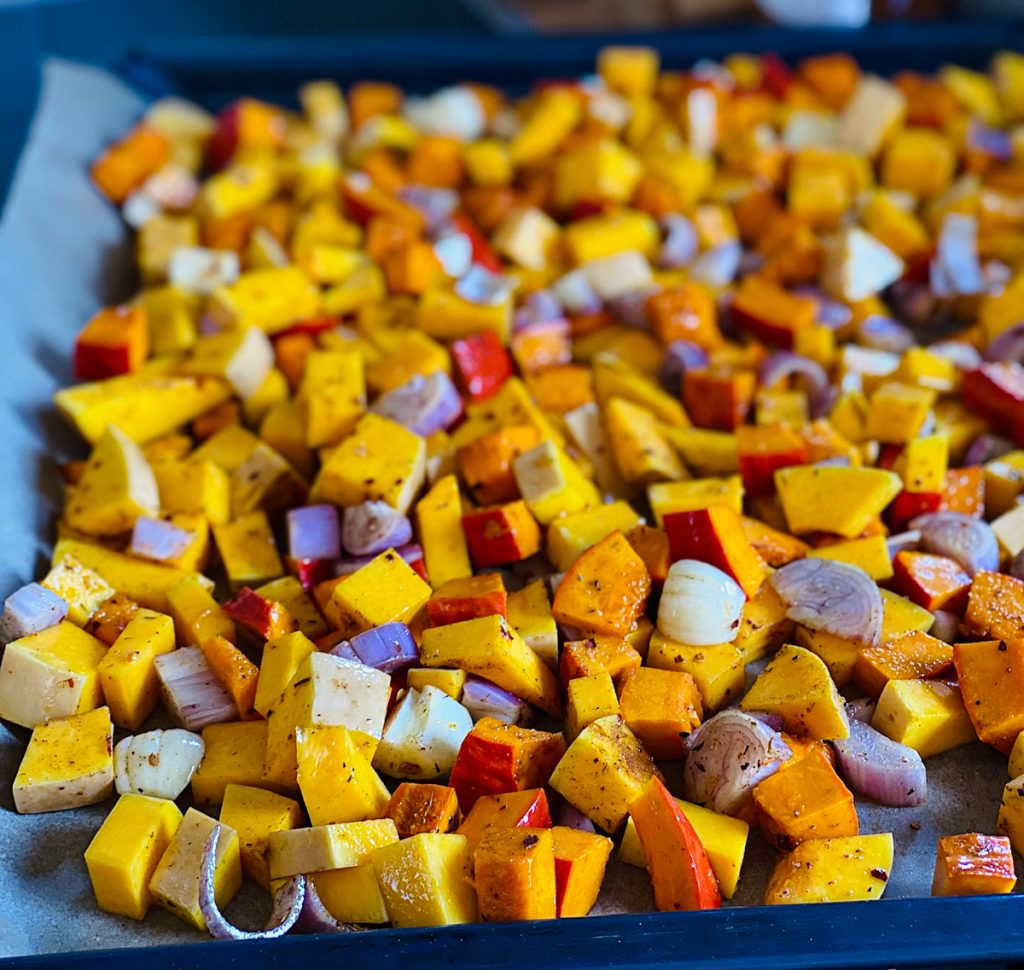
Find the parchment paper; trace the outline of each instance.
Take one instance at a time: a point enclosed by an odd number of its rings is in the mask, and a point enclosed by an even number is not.
[[[41,102],[0,226],[0,433],[5,463],[0,482],[0,597],[38,575],[51,541],[51,521],[61,493],[56,461],[84,450],[52,411],[51,395],[67,378],[72,336],[98,305],[126,297],[130,278],[126,237],[117,212],[90,187],[86,167],[104,145],[124,132],[143,109],[143,101],[118,80],[97,69],[60,61],[47,63]],[[77,811],[18,817],[9,791],[29,733],[0,723],[0,956],[207,940],[167,913],[154,909],[142,924],[98,911],[81,856],[112,803]],[[897,857],[885,897],[929,895],[936,840],[940,834],[993,830],[1005,773],[1005,758],[978,743],[927,761],[930,801],[920,809],[892,810],[858,802],[862,833],[893,831]],[[594,913],[642,912],[654,908],[646,872],[613,862]],[[730,905],[758,904],[775,854],[756,834],[750,839],[738,895]],[[261,923],[268,904],[261,891],[248,887],[229,912],[240,920]]]

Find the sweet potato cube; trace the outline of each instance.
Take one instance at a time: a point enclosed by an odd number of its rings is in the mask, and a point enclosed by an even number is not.
[[[260,788],[237,784],[228,784],[225,790],[220,815],[220,821],[237,832],[240,842],[241,861],[244,874],[266,889],[270,889],[269,853],[271,833],[296,829],[304,824],[304,813],[298,802],[285,796]]]
[[[432,590],[395,550],[389,549],[343,579],[333,590],[324,613],[337,631],[346,638],[391,622],[409,623],[427,602]]]
[[[870,523],[901,490],[902,482],[896,474],[881,469],[858,467],[807,465],[780,469],[776,474],[776,484],[790,530],[795,533],[822,531],[835,533],[851,539],[861,535]]]
[[[964,632],[969,636],[984,638],[1008,640],[1024,636],[1024,581],[1002,573],[982,571],[977,573],[970,588],[963,624]]]
[[[858,820],[852,794],[836,773],[829,760],[817,750],[784,766],[780,770],[757,785],[752,793],[759,812],[762,829],[770,842],[779,848],[788,850],[806,839],[850,836],[859,834]]]
[[[583,730],[572,743],[551,775],[550,785],[603,830],[614,834],[628,815],[630,805],[642,794],[645,784],[657,773],[653,761],[640,742],[619,716],[609,716],[594,721]]]
[[[427,604],[427,613],[431,626],[440,626],[493,615],[507,616],[507,595],[502,577],[498,572],[449,580],[434,591]]]
[[[706,852],[690,821],[658,777],[651,777],[639,796],[630,804],[630,813],[643,848],[654,892],[656,908],[660,911],[698,910],[719,908],[721,904],[720,889]]]
[[[765,577],[765,566],[746,537],[740,516],[723,505],[690,512],[671,513],[665,517],[665,528],[668,535],[672,560],[695,559],[710,563],[730,575],[744,591],[749,599],[756,594]]]
[[[924,758],[944,752],[976,740],[976,732],[966,710],[959,688],[946,682],[934,680],[892,680],[885,684],[870,725],[891,739],[914,749]]]
[[[691,368],[685,372],[683,380],[683,401],[688,415],[697,427],[731,432],[743,424],[752,406],[757,377],[752,371],[742,370],[732,371],[720,368]]]
[[[953,646],[919,631],[911,631],[906,634],[882,641],[879,645],[863,648],[858,655],[854,666],[853,679],[856,686],[871,696],[879,696],[887,683],[891,680],[926,679],[938,676],[948,670],[953,662]]]
[[[424,667],[455,667],[484,678],[555,715],[561,710],[561,703],[557,679],[537,653],[527,646],[501,615],[492,615],[424,630],[419,660]]]
[[[492,827],[515,828],[551,828],[552,823],[547,798],[543,789],[539,788],[496,795],[485,795],[478,799],[456,831],[467,838],[471,853],[475,851],[486,832]]]
[[[849,724],[842,699],[839,694],[824,662],[813,653],[800,647],[785,645],[764,669],[740,703],[743,710],[772,712],[780,715],[788,732],[817,739],[833,739],[849,737]]]
[[[971,578],[955,561],[946,557],[910,551],[901,551],[894,558],[894,584],[896,589],[927,610],[946,609],[957,613],[965,605],[971,586]]]
[[[1024,723],[1024,639],[958,643],[953,648],[953,657],[964,705],[979,738],[1008,755]]]
[[[548,783],[553,769],[565,752],[565,742],[561,735],[508,725],[488,716],[480,719],[463,742],[449,780],[450,786],[456,790],[462,811],[469,812],[480,796],[538,788]]]
[[[557,621],[589,633],[626,636],[643,612],[651,586],[650,577],[643,563],[620,532],[615,531],[584,553],[564,576],[555,593],[553,611]]]
[[[527,919],[550,919],[556,916],[556,890],[554,840],[550,829],[493,827],[485,831],[474,853],[474,877],[481,919],[493,922]]]
[[[239,839],[233,830],[191,807],[175,832],[150,881],[149,888],[154,902],[199,930],[204,932],[207,928],[199,905],[200,883],[202,876],[202,860],[208,840],[216,827],[220,826],[214,874],[214,895],[219,907],[225,908],[241,887],[243,878],[240,858]]]
[[[693,677],[683,671],[642,667],[628,673],[623,682],[620,699],[620,716],[653,758],[660,760],[681,758],[683,754],[681,738],[700,725],[702,713],[702,700]]]
[[[640,668],[642,661],[640,654],[622,637],[596,635],[584,640],[565,642],[562,647],[560,666],[560,680],[567,689],[573,679],[589,676],[600,673],[608,673],[617,687],[621,687],[629,673]]]
[[[465,838],[456,834],[422,833],[376,849],[370,855],[392,924],[396,927],[448,925],[475,922],[478,917],[477,896],[471,881],[473,860]]]
[[[559,918],[586,916],[594,904],[600,891],[613,843],[607,837],[562,826],[557,826],[552,829],[554,845],[556,886],[556,914]]]
[[[932,889],[932,896],[954,896],[1010,893],[1014,888],[1016,879],[1011,848],[1011,839],[977,833],[968,833],[962,835],[939,837]]]
[[[524,502],[520,500],[503,505],[471,511],[462,516],[462,525],[471,558],[477,568],[507,564],[523,560],[539,551],[541,544],[540,528]]]
[[[769,878],[764,897],[765,905],[880,899],[885,889],[893,864],[894,847],[892,834],[883,834],[808,840],[801,843],[791,852],[782,855]]]
[[[402,782],[391,797],[385,810],[385,817],[393,819],[401,839],[424,833],[449,833],[455,831],[459,824],[460,814],[457,794],[453,788],[437,784]]]

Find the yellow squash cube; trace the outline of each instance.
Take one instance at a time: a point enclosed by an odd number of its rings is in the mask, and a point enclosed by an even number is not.
[[[902,130],[895,135],[886,148],[881,161],[881,180],[887,189],[907,192],[918,197],[930,198],[940,194],[949,186],[955,173],[957,160],[954,146],[950,139],[934,129],[909,127]]]
[[[207,928],[199,906],[199,896],[202,874],[202,861],[206,846],[215,828],[220,827],[219,839],[215,856],[214,897],[221,910],[232,900],[241,887],[243,878],[238,837],[234,830],[191,807],[172,837],[151,879],[149,887],[153,902],[175,915],[202,932]]]
[[[129,793],[121,796],[86,849],[85,860],[98,906],[104,911],[138,920],[144,919],[149,909],[151,900],[149,885],[154,872],[182,820],[182,814],[173,801]]]
[[[468,675],[464,670],[452,669],[409,668],[406,675],[406,682],[409,688],[422,691],[425,686],[434,686],[457,701],[461,699],[465,683]]]
[[[769,583],[763,583],[755,596],[744,604],[739,632],[733,642],[740,651],[746,664],[760,659],[773,651],[788,638],[793,628],[793,623],[786,616],[788,608]]]
[[[311,279],[297,266],[254,270],[244,273],[233,283],[216,288],[211,298],[211,312],[218,320],[235,327],[257,327],[271,334],[287,328],[294,321],[315,316],[320,311],[320,292]]]
[[[389,622],[410,622],[430,598],[431,589],[394,549],[388,549],[347,577],[335,587],[325,610],[328,619],[343,636],[349,637]]]
[[[374,849],[398,843],[398,832],[393,819],[385,818],[321,825],[273,833],[270,837],[270,873],[273,880],[288,876],[355,867],[369,863]]]
[[[265,513],[257,511],[241,516],[226,524],[214,526],[214,537],[232,588],[237,590],[245,586],[255,586],[283,575],[284,568],[276,547],[272,530]]]
[[[118,726],[133,731],[137,730],[159,703],[159,684],[155,664],[156,657],[176,649],[174,623],[171,617],[148,610],[138,610],[123,631],[101,660],[97,668],[105,699],[111,710],[111,717]]]
[[[339,922],[375,925],[387,923],[391,921],[372,863],[368,862],[360,865],[314,873],[311,878],[322,903],[329,913]]]
[[[116,427],[110,426],[96,443],[80,479],[73,489],[64,513],[65,519],[71,527],[85,533],[98,536],[113,535],[130,531],[139,516],[157,517],[159,510],[159,493],[153,472],[137,444]]]
[[[338,442],[351,432],[366,406],[366,391],[362,359],[357,352],[331,350],[315,350],[307,357],[299,393],[303,402],[307,445],[313,448]]]
[[[871,723],[874,728],[893,740],[911,747],[923,757],[929,757],[960,746],[976,739],[976,733],[965,709],[959,689],[941,681],[919,680],[891,680],[886,685],[880,697]]]
[[[342,506],[354,506],[366,501],[383,501],[405,514],[425,480],[426,442],[422,437],[389,419],[370,413],[361,418],[350,436],[330,452],[314,485],[314,492],[320,499]]]
[[[180,513],[203,515],[212,526],[226,523],[231,517],[231,499],[230,480],[227,472],[212,461],[189,459],[181,461],[157,462],[153,467],[159,490],[161,509],[168,514]]]
[[[41,581],[41,585],[62,598],[68,605],[67,619],[78,626],[83,627],[94,611],[115,593],[114,588],[95,572],[87,568],[71,556],[65,556],[53,566]]]
[[[423,549],[426,568],[432,587],[436,590],[447,581],[473,575],[465,536],[462,527],[462,510],[458,482],[454,475],[447,475],[438,480],[416,506],[416,522],[419,539]]]
[[[473,923],[478,917],[476,893],[471,880],[472,860],[466,837],[458,834],[421,833],[401,841],[375,849],[371,854],[371,860],[393,927],[431,926]]]
[[[646,213],[625,210],[608,215],[599,215],[571,222],[566,228],[564,235],[565,245],[574,262],[580,265],[627,251],[638,251],[650,257],[656,253],[661,235],[654,219]]]
[[[749,832],[749,825],[743,820],[720,814],[698,805],[678,799],[678,804],[693,827],[706,852],[724,898],[729,899],[734,895],[738,884]],[[645,855],[634,822],[630,817],[624,831],[618,857],[621,862],[643,868],[647,865]]]
[[[893,867],[894,848],[892,835],[886,833],[825,839],[810,839],[799,844],[793,851],[782,855],[769,878],[764,899],[766,905],[881,899]]]
[[[493,237],[493,243],[497,252],[520,266],[539,271],[547,267],[553,250],[559,238],[560,230],[558,223],[540,209],[532,207],[515,209],[499,225]]]
[[[508,593],[506,615],[509,624],[522,639],[553,671],[558,665],[558,632],[545,582],[539,579],[526,584],[522,589]],[[549,542],[552,533],[549,529]]]
[[[450,341],[485,331],[494,332],[504,344],[511,335],[513,304],[511,293],[502,297],[498,302],[486,304],[470,303],[452,290],[430,286],[422,295],[416,309],[417,326],[427,335],[437,340]]]
[[[607,139],[566,153],[556,158],[555,170],[554,201],[557,208],[563,210],[569,209],[578,201],[610,200],[621,203],[629,201],[642,174],[643,167],[635,155],[617,140]]]
[[[105,645],[67,620],[52,627],[11,642],[5,649],[0,667],[0,718],[31,729],[52,719],[88,712],[101,705],[102,695],[98,667],[106,652]]]
[[[750,659],[741,647],[731,643],[696,646],[682,644],[667,637],[656,628],[651,636],[646,661],[649,666],[660,669],[683,671],[692,677],[700,693],[705,709],[714,711],[733,701],[743,693],[745,665]]]
[[[297,769],[298,783],[312,823],[318,825],[352,822],[381,817],[387,807],[390,793],[346,727],[339,726],[320,726],[308,728],[296,727]]]
[[[176,636],[187,645],[199,647],[213,637],[220,636],[234,643],[235,636],[235,624],[195,574],[185,577],[167,591],[167,597],[170,613],[174,621]]]
[[[880,589],[883,605],[883,619],[881,636],[882,642],[902,636],[912,631],[927,632],[933,624],[935,619],[933,614],[904,597],[885,589]]]
[[[109,797],[113,789],[113,730],[109,709],[101,707],[87,713],[54,719],[35,727],[14,781],[13,794],[16,810],[22,814],[71,809],[93,804]]]
[[[550,786],[605,831],[613,833],[620,827],[628,814],[629,806],[639,797],[647,783],[656,773],[654,762],[619,716],[613,715],[596,720],[583,729],[566,751],[550,777]]]
[[[233,784],[260,787],[264,785],[262,778],[268,731],[266,722],[260,720],[206,725],[202,731],[205,750],[203,759],[191,781],[193,800],[199,805],[214,805],[222,802],[227,787]]]
[[[856,566],[864,571],[874,580],[883,580],[891,578],[893,574],[891,559],[884,536],[878,535],[819,547],[809,550],[808,556],[843,562]]]
[[[256,593],[283,606],[298,624],[298,629],[308,637],[316,639],[328,633],[328,628],[313,599],[295,576],[288,575],[261,585],[255,589]]]
[[[602,409],[614,398],[621,398],[648,410],[666,427],[683,430],[689,428],[689,420],[680,402],[666,391],[648,375],[613,353],[599,353],[593,361],[592,371],[595,397]]]
[[[304,633],[296,631],[269,641],[264,646],[260,666],[254,709],[267,719],[281,698],[303,660],[315,651],[315,646]]]
[[[868,525],[902,489],[902,482],[898,475],[885,470],[865,467],[804,465],[779,469],[775,474],[776,484],[790,530],[795,533],[822,531],[835,533],[851,539],[860,535]]]
[[[609,504],[599,504],[591,508],[557,517],[550,523],[547,533],[547,553],[557,571],[566,571],[573,565],[582,553],[614,531],[626,532],[643,522],[642,517],[625,501],[619,500]],[[538,512],[530,507],[536,517]]]
[[[271,833],[298,829],[304,822],[304,813],[298,802],[285,796],[259,788],[233,783],[226,786],[219,818],[221,823],[236,831],[240,842],[241,863],[244,874],[268,890],[271,888],[269,863]]]
[[[566,686],[567,699],[566,704],[565,735],[570,742],[575,739],[586,726],[598,719],[619,714],[619,702],[611,676],[606,670],[600,673],[571,679]]]
[[[935,434],[916,438],[907,443],[893,469],[901,476],[906,491],[913,493],[941,493],[945,487],[949,456],[949,437],[945,434]]]
[[[726,506],[741,514],[744,492],[740,475],[723,478],[705,478],[683,481],[665,482],[650,484],[647,489],[648,498],[658,526],[662,526],[665,515],[678,512],[696,511],[720,505]]]
[[[604,410],[605,424],[612,453],[617,468],[625,482],[644,484],[661,481],[675,481],[686,477],[686,472],[675,452],[667,442],[653,413],[625,399],[616,397],[610,400]]]
[[[909,442],[918,435],[925,423],[936,396],[934,390],[895,383],[886,383],[879,386],[871,397],[866,430],[868,437],[884,443],[902,444]]]
[[[424,667],[455,667],[489,680],[551,714],[558,714],[560,710],[560,693],[557,678],[543,661],[508,624],[505,618],[499,615],[476,618],[425,630],[422,635],[420,661]]]

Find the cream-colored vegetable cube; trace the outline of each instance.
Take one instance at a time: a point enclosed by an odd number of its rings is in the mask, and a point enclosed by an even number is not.
[[[472,716],[461,704],[436,687],[426,685],[422,690],[408,689],[390,713],[384,727],[380,743],[373,758],[373,766],[378,770],[395,778],[423,780],[432,779],[449,772],[454,765],[462,742],[473,726]]]
[[[270,852],[269,857],[271,879],[275,879],[366,864],[370,861],[370,853],[381,846],[399,842],[398,832],[393,819],[387,818],[326,825],[275,832],[269,835]]]
[[[865,75],[858,84],[840,116],[836,139],[837,146],[862,156],[874,156],[882,146],[886,137],[901,121],[906,109],[906,99],[900,88],[874,75]]]
[[[512,261],[529,269],[544,270],[548,264],[551,250],[560,232],[558,224],[540,209],[528,208],[514,211],[504,220],[494,236],[494,245],[497,251]]]
[[[875,237],[858,227],[851,227],[825,242],[825,260],[821,280],[824,289],[834,297],[853,302],[859,301],[875,295],[897,280],[903,273],[904,265],[902,260]]]
[[[1010,556],[1016,556],[1024,547],[1024,505],[1016,505],[993,521],[991,526],[1001,548]]]

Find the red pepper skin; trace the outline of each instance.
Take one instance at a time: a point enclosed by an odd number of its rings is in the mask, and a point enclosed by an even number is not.
[[[630,814],[634,821],[645,855],[653,887],[656,907],[660,911],[689,911],[720,908],[721,904],[720,890],[703,845],[685,814],[659,778],[653,777],[642,794],[630,807]]]
[[[920,515],[941,510],[943,498],[943,493],[914,493],[904,490],[898,494],[889,507],[888,516],[889,525],[893,532],[901,532],[906,530],[913,519]]]
[[[1006,430],[1018,446],[1024,445],[1024,369],[1019,364],[1007,362],[986,363],[964,375],[961,392],[964,404],[987,418],[997,426]]]
[[[464,740],[449,778],[449,786],[455,789],[462,810],[468,812],[481,796],[505,793],[518,790],[516,751],[512,745],[477,736],[471,733]]]
[[[450,351],[455,368],[457,382],[465,394],[473,401],[486,400],[499,390],[504,383],[514,373],[511,357],[497,336],[491,331],[483,331],[452,342]]]
[[[298,628],[296,622],[282,605],[259,594],[248,587],[243,587],[234,597],[223,605],[224,610],[232,620],[264,640],[274,639]]]
[[[784,99],[794,78],[792,70],[776,53],[768,51],[762,54],[760,60],[762,75],[762,86],[775,97],[779,99]]]

